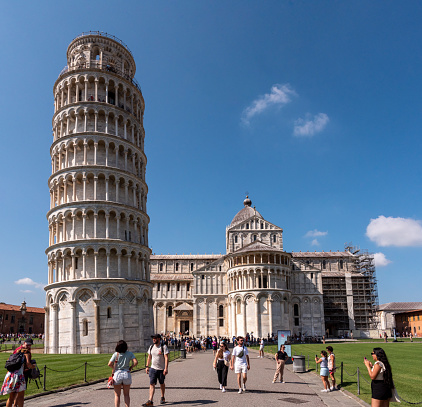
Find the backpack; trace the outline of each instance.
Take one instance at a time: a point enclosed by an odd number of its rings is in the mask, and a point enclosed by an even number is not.
[[[25,359],[25,357],[23,353],[17,352],[19,353],[12,354],[8,359],[6,362],[5,367],[9,372],[14,372],[20,369],[24,363]]]

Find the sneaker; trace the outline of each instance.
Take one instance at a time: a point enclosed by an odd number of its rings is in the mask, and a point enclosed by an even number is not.
[[[244,383],[242,387],[243,392],[247,391],[246,390],[246,386]]]
[[[220,383],[220,391],[221,389],[222,391],[223,387]]]
[[[276,383],[275,379],[274,381],[273,379],[272,383]]]
[[[324,389],[320,391],[324,393],[329,392],[329,390],[328,389]]]
[[[165,397],[161,397],[160,404],[165,404],[166,402]]]
[[[242,394],[242,389],[240,387],[238,393],[241,394]]]
[[[285,384],[285,381],[284,380],[279,383]]]
[[[150,400],[149,400],[145,403],[141,405],[144,406],[153,406],[154,405],[152,401]]]
[[[224,386],[222,389],[222,392],[226,392],[226,390]]]
[[[334,391],[335,389],[334,385],[333,387],[332,385],[330,388],[330,391]]]

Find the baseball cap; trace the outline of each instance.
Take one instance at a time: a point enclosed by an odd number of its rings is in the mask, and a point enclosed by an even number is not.
[[[161,339],[161,335],[159,334],[155,334],[150,337],[152,338],[156,338]]]
[[[31,338],[27,338],[25,341],[26,344],[31,345],[33,344],[33,340]]]

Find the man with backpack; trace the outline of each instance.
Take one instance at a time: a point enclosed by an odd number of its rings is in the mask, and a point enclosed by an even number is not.
[[[244,345],[244,339],[241,335],[235,339],[237,339],[237,346],[233,350],[232,356],[230,363],[230,369],[233,370],[234,368],[236,375],[237,373],[237,378],[239,389],[238,393],[240,394],[246,391],[247,370],[250,370],[250,363],[248,353],[248,349]],[[243,377],[243,385],[242,382],[242,375]]]
[[[153,341],[153,345],[149,346],[146,372],[149,376],[150,381],[149,400],[142,406],[153,406],[153,399],[156,385],[158,380],[160,384],[161,394],[161,404],[165,404],[165,382],[164,384],[165,377],[168,373],[168,362],[169,364],[168,356],[169,352],[167,346],[161,343],[161,334],[156,334],[151,337]]]

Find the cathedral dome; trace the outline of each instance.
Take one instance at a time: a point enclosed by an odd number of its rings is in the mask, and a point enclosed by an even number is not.
[[[231,226],[233,226],[255,215],[260,218],[263,219],[262,215],[254,208],[251,207],[252,203],[248,196],[247,196],[243,203],[244,203],[244,208],[237,213],[233,219],[230,225]]]

